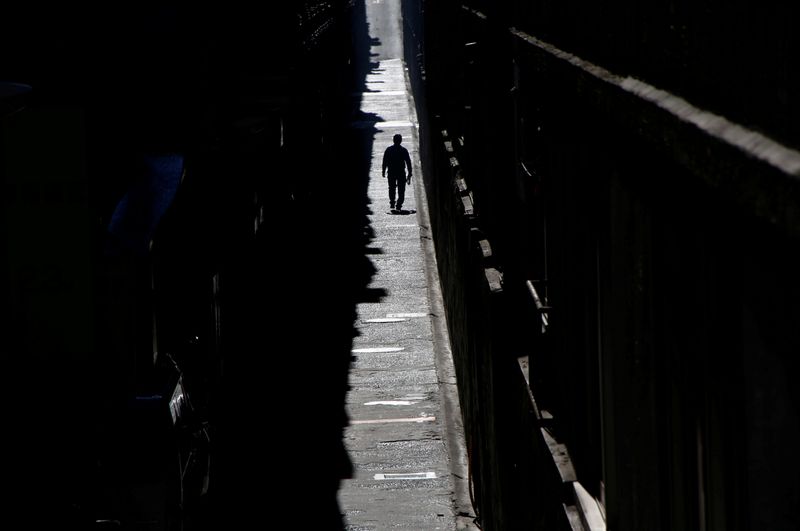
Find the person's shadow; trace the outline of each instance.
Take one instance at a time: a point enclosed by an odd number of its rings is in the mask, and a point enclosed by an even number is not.
[[[406,215],[415,214],[417,210],[413,209],[408,210],[404,209],[393,209],[388,212],[388,214],[395,215]]]

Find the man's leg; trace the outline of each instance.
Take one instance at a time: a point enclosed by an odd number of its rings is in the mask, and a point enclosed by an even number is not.
[[[405,177],[399,177],[397,181],[398,192],[397,197],[397,209],[400,210],[404,202],[404,195],[406,183]]]
[[[388,178],[389,195],[390,201],[390,208],[393,209],[395,208],[395,203],[396,191],[397,181],[396,177],[390,175]]]

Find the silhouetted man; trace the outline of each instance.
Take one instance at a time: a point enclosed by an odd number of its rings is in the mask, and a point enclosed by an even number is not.
[[[382,167],[382,173],[385,178],[388,170],[388,178],[390,205],[391,209],[401,210],[404,199],[405,188],[406,184],[411,184],[412,168],[410,157],[407,149],[401,146],[402,138],[401,134],[395,134],[393,138],[393,145],[388,147],[384,153]],[[405,173],[406,166],[408,171],[407,177]],[[395,204],[396,190],[397,192],[397,200]]]

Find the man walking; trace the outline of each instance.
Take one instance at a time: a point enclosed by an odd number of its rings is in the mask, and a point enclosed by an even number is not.
[[[411,183],[412,171],[412,167],[410,157],[407,149],[401,146],[402,138],[401,134],[395,134],[393,138],[393,144],[386,149],[383,156],[382,171],[383,176],[386,177],[388,169],[388,178],[390,205],[391,210],[401,210],[404,201],[405,185]],[[404,172],[407,167],[407,176]],[[395,202],[396,192],[397,194],[397,201]]]

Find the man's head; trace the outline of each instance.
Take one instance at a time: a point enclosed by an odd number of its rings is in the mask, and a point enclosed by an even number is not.
[[[401,144],[402,140],[402,135],[399,134],[395,134],[393,137],[393,141],[395,145],[397,145]]]

